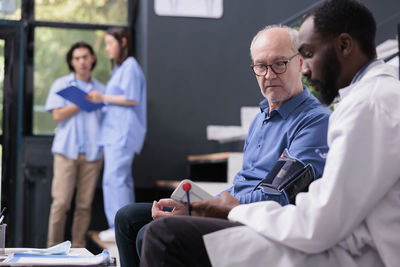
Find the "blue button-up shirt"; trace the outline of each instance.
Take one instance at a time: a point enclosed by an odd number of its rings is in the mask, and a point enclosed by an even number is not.
[[[326,155],[328,151],[327,138],[327,133],[330,110],[320,104],[320,103],[315,97],[311,95],[307,88],[304,88],[303,92],[294,97],[278,108],[269,112],[268,100],[266,99],[260,103],[261,112],[256,116],[250,127],[248,135],[245,142],[243,165],[242,170],[238,172],[234,179],[233,186],[228,191],[238,199],[241,204],[257,201],[261,199],[254,199],[252,195],[252,191],[261,180],[266,177],[278,160],[283,151],[287,148],[290,155],[305,164],[311,163],[316,179],[322,176]]]
[[[52,152],[61,154],[69,158],[77,160],[79,153],[83,151],[81,138],[84,138],[84,149],[87,161],[93,161],[98,159],[102,156],[102,151],[98,144],[98,135],[101,119],[101,110],[97,110],[90,112],[81,110],[69,118],[62,121],[58,124],[52,147]],[[57,92],[71,86],[79,86],[73,72],[71,74],[58,78],[51,86],[46,102],[46,110],[50,112],[54,109],[68,106],[74,104],[57,94]],[[98,91],[104,94],[105,88],[100,82],[92,78],[87,87],[83,88],[86,92],[91,91]],[[85,123],[85,131],[83,135],[80,128],[83,120]]]

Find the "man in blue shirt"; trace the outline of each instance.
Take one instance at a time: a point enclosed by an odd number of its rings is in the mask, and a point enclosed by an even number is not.
[[[68,75],[58,78],[52,85],[46,103],[46,109],[51,113],[54,120],[58,125],[51,150],[54,155],[54,173],[51,193],[53,200],[51,206],[48,230],[48,238],[47,243],[49,247],[64,241],[66,217],[76,187],[75,208],[72,229],[72,247],[85,247],[85,237],[90,221],[92,201],[102,163],[102,151],[97,142],[98,131],[101,118],[101,113],[100,109],[90,112],[83,111],[76,105],[56,93],[70,86],[75,86],[86,92],[95,91],[104,93],[105,87],[91,76],[91,72],[96,63],[96,57],[92,48],[88,43],[79,42],[72,45],[66,57],[69,68],[72,72]]]
[[[322,174],[325,161],[325,156],[328,150],[327,141],[327,129],[330,112],[327,108],[322,106],[316,98],[312,96],[301,80],[303,59],[297,52],[298,46],[297,31],[287,27],[271,26],[259,32],[252,41],[250,48],[253,63],[251,66],[257,79],[261,92],[266,99],[260,103],[260,112],[251,124],[244,148],[244,157],[242,169],[234,178],[234,185],[227,191],[237,198],[241,204],[270,199],[265,195],[260,196],[253,190],[265,176],[266,177],[279,159],[281,154],[286,150],[290,156],[305,164],[311,164],[314,174],[314,178],[319,178]],[[135,249],[140,250],[141,244],[140,236],[143,232],[142,228],[137,240],[136,235],[143,222],[166,216],[187,214],[187,209],[181,204],[169,199],[163,199],[153,204],[152,213],[144,210],[151,208],[143,203],[125,207],[118,212],[116,219],[116,238],[122,266],[137,266],[133,253]],[[163,207],[174,207],[172,212],[163,211]]]
[[[375,34],[377,27],[372,12],[358,0],[329,0],[323,2],[307,15],[300,27],[301,44],[298,50],[304,58],[303,73],[319,92],[321,100],[329,105],[337,95],[341,98],[330,118],[328,136],[329,151],[323,177],[310,185],[309,192],[298,195],[294,205],[281,206],[272,200],[242,205],[228,193],[222,194],[220,198],[201,201],[192,204],[192,211],[202,217],[177,216],[156,220],[147,227],[141,257],[142,267],[153,266],[207,266],[229,267],[236,266],[262,266],[289,267],[322,266],[326,267],[347,266],[357,267],[398,266],[400,261],[399,215],[400,201],[400,135],[400,83],[398,79],[398,70],[376,58]]]

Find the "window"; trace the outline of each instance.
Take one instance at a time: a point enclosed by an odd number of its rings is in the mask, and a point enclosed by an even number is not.
[[[53,121],[51,116],[45,109],[45,105],[47,97],[51,84],[59,77],[66,75],[70,73],[66,61],[66,54],[71,45],[78,41],[83,41],[92,45],[97,57],[97,63],[92,76],[104,84],[105,84],[111,74],[111,67],[110,62],[105,51],[104,42],[104,36],[105,32],[100,30],[77,30],[42,27],[35,27],[34,67],[34,86],[33,129],[33,134],[54,135],[57,124]]]
[[[35,20],[66,22],[84,23],[99,24],[110,24],[127,25],[127,12],[128,0],[82,0],[78,1],[64,0],[35,0]]]
[[[5,59],[4,55],[5,41],[2,39],[0,39],[0,135],[3,135],[3,89],[4,83]],[[1,142],[0,147],[0,162],[2,162],[2,148],[3,146]],[[2,180],[2,174],[1,170],[2,168],[2,164],[0,164],[0,184]],[[1,188],[1,183],[0,185],[0,190]]]
[[[53,121],[51,116],[45,109],[45,105],[50,86],[57,78],[70,73],[65,58],[67,52],[71,45],[78,41],[84,41],[92,45],[97,57],[97,65],[93,72],[93,77],[105,84],[111,75],[110,61],[106,54],[104,44],[104,30],[114,26],[128,26],[129,20],[128,12],[130,6],[138,3],[127,0],[81,0],[77,1],[65,0],[1,0],[0,5],[0,20],[16,20],[24,25],[24,32],[27,54],[25,58],[26,62],[24,70],[25,83],[24,88],[24,99],[29,106],[24,107],[23,134],[28,135],[54,135],[57,124]],[[4,98],[0,91],[0,102]],[[0,123],[3,121],[0,113]],[[21,14],[26,14],[22,19]]]
[[[5,45],[5,41],[6,40],[0,39],[0,135],[4,134],[3,133],[3,95],[5,68],[5,58],[4,51]],[[0,151],[0,163],[1,161],[1,149]]]
[[[0,2],[0,19],[15,20],[20,20],[21,18],[21,0],[3,0],[1,1]]]

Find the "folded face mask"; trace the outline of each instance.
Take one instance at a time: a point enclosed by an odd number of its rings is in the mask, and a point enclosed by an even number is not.
[[[32,253],[36,254],[51,255],[67,255],[69,252],[71,247],[71,243],[70,241],[66,241],[64,242],[63,242],[54,246],[50,247],[46,249],[33,249],[25,253],[31,254]]]

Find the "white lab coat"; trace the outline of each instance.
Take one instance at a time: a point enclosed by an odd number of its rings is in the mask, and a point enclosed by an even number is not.
[[[282,207],[276,202],[268,201],[237,206],[229,213],[228,220],[240,222],[246,225],[227,229],[204,236],[207,251],[213,266],[223,267],[246,266],[280,266],[285,267],[318,266],[331,267],[374,266],[400,266],[400,83],[397,78],[397,70],[377,60],[369,66],[352,85],[340,90],[342,99],[331,116],[328,133],[328,142],[330,149],[328,154],[323,177],[310,185],[309,192],[299,194],[296,199],[296,206],[290,205]]]

